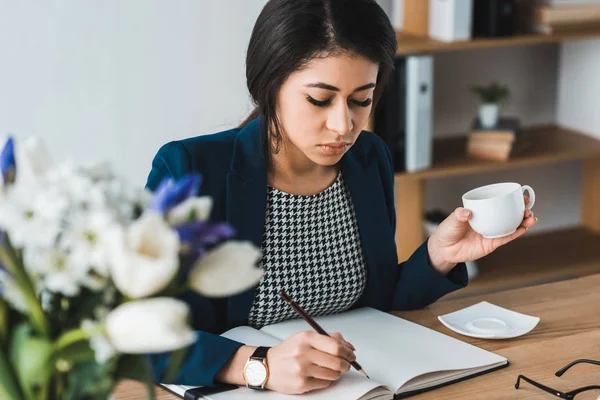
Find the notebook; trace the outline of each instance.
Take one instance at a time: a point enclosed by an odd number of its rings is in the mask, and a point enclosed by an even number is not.
[[[301,399],[322,400],[381,400],[400,399],[508,366],[508,359],[430,329],[372,308],[361,308],[338,314],[314,318],[328,332],[341,332],[345,339],[354,345],[357,359],[371,379],[365,377],[352,368],[328,388],[303,394]],[[259,346],[274,346],[297,332],[312,329],[303,319],[294,319],[266,326],[259,330],[246,326],[237,327],[226,332],[222,336],[250,345]],[[299,397],[268,391],[260,391],[239,387],[229,391],[189,398],[216,400],[260,399],[285,400]],[[174,385],[163,385],[166,389],[183,397],[185,391],[194,387]]]

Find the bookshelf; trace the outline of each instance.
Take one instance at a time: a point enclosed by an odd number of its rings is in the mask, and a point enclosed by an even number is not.
[[[526,149],[505,161],[491,161],[467,157],[465,150],[467,145],[467,140],[464,135],[434,140],[433,155],[433,164],[431,168],[426,170],[412,173],[399,173],[400,177],[409,175],[414,179],[424,179],[448,177],[478,172],[494,171],[556,163],[580,160],[600,155],[600,141],[584,134],[571,130],[551,125],[533,127],[526,129],[524,134],[528,143]]]
[[[600,272],[600,176],[600,140],[585,134],[558,126],[548,125],[527,128],[528,147],[507,161],[490,161],[471,158],[466,155],[466,133],[433,140],[433,166],[423,171],[396,173],[395,178],[395,196],[397,220],[396,235],[398,258],[400,262],[406,260],[425,239],[422,221],[425,210],[425,185],[428,179],[435,179],[576,161],[581,162],[582,183],[580,217],[580,226],[534,235],[527,235],[478,261],[480,275],[468,288],[450,296],[466,296],[580,276]],[[579,39],[600,38],[600,25],[549,35],[536,34],[520,35],[507,38],[477,39],[448,43],[438,41],[425,37],[418,37],[397,32],[398,46],[397,55],[434,54],[443,52],[553,43]]]
[[[591,26],[554,34],[523,34],[505,38],[477,39],[464,41],[448,42],[437,41],[428,37],[424,37],[409,35],[401,32],[397,32],[397,55],[408,55],[426,53],[430,54],[443,52],[469,50],[525,45],[536,45],[550,43],[557,43],[570,40],[591,39],[600,37],[600,26],[595,27]]]
[[[397,218],[396,239],[399,260],[406,260],[425,238],[423,233],[422,218],[425,212],[424,208],[425,184],[428,179],[449,177],[536,166],[573,161],[581,161],[583,166],[581,220],[584,227],[599,233],[597,240],[600,244],[600,141],[581,133],[555,126],[528,128],[525,132],[529,145],[522,151],[507,161],[490,161],[471,158],[466,155],[466,139],[465,135],[434,140],[433,164],[431,168],[417,172],[399,173],[395,174],[395,197]],[[600,257],[598,257],[598,272],[600,272]]]

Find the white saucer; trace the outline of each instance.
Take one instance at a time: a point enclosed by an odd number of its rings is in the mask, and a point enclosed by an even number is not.
[[[530,332],[539,322],[540,318],[518,313],[483,301],[479,303],[455,312],[439,316],[438,319],[447,327],[457,333],[468,336],[477,338],[496,339],[503,339],[517,337]]]

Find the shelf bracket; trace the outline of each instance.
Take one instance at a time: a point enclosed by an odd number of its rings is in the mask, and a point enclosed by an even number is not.
[[[600,158],[595,158],[591,159],[583,160],[582,171],[582,183],[581,206],[581,224],[587,228],[595,232],[600,233]]]

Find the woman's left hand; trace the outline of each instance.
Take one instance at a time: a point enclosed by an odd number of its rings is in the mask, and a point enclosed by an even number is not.
[[[477,260],[491,253],[499,247],[523,235],[527,229],[536,224],[537,219],[530,210],[525,210],[523,222],[514,233],[506,237],[491,239],[485,238],[473,230],[468,222],[471,217],[471,211],[464,208],[459,207],[439,225],[428,241],[428,249],[432,266],[441,273],[446,274],[458,263]],[[525,204],[529,202],[525,196]]]

